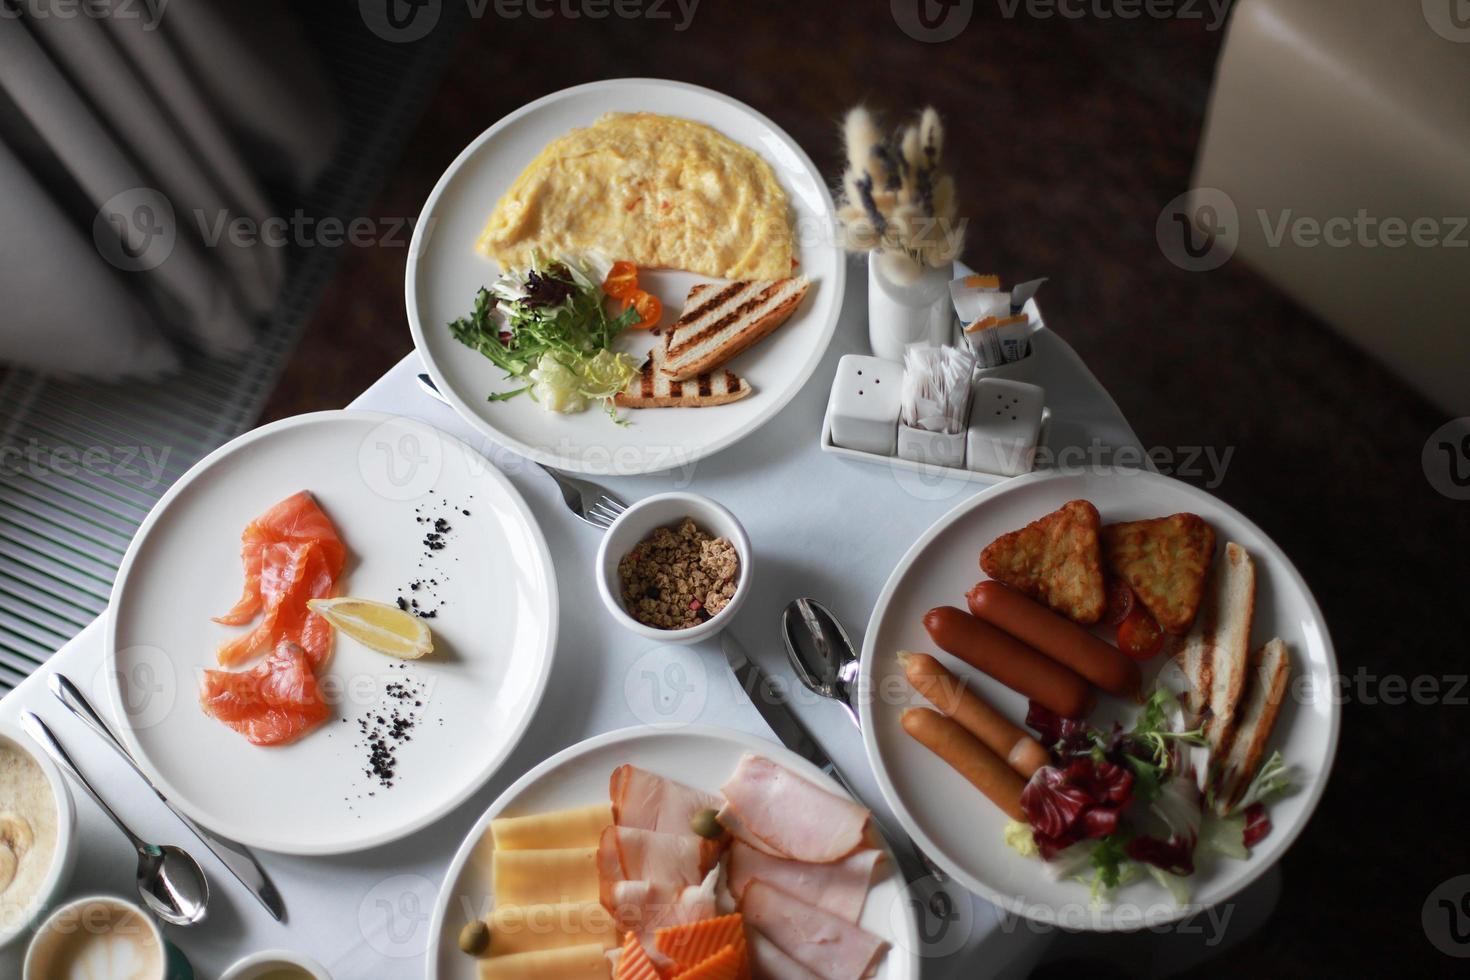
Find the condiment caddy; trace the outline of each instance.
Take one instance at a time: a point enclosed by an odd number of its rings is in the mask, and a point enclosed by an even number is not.
[[[950,346],[915,344],[905,351],[904,363],[872,355],[848,354],[839,362],[824,420],[821,443],[823,452],[927,475],[991,484],[1032,471],[1049,419],[1044,388],[1031,382],[1039,375],[1033,337],[1046,328],[1033,294],[1042,281],[1024,284],[1005,294],[994,277],[970,276],[952,282],[951,295],[960,318],[952,320]],[[1022,301],[1019,314],[1010,314],[1011,299]]]

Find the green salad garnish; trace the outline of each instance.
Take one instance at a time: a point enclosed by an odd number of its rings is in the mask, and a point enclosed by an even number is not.
[[[454,338],[481,353],[510,377],[527,381],[522,387],[488,396],[491,401],[503,401],[524,393],[551,412],[570,413],[584,410],[592,400],[601,400],[609,416],[623,425],[613,399],[639,372],[640,362],[631,355],[611,349],[617,337],[641,317],[632,307],[613,317],[605,310],[601,276],[589,265],[566,258],[534,264],[531,269],[504,275],[489,287],[479,289],[472,313],[448,324]]]

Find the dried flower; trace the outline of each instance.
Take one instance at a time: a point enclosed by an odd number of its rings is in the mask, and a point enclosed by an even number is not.
[[[964,225],[957,221],[953,177],[940,171],[944,139],[944,127],[936,110],[927,106],[916,121],[885,138],[871,112],[861,105],[848,112],[842,129],[848,164],[843,176],[838,216],[842,226],[845,247],[853,251],[883,250],[908,259],[919,267],[941,267],[957,259],[963,246]]]

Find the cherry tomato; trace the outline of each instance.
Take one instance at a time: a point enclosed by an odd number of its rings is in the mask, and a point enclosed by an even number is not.
[[[1139,661],[1146,661],[1160,652],[1164,643],[1164,633],[1152,615],[1139,603],[1135,603],[1133,608],[1117,628],[1117,642],[1119,649],[1132,658]]]
[[[650,329],[658,325],[662,315],[662,305],[660,300],[655,296],[639,288],[623,298],[622,310],[626,311],[630,306],[637,310],[640,320],[628,329]]]
[[[625,299],[639,289],[638,270],[634,263],[626,261],[618,261],[613,264],[603,285],[604,292],[609,296],[616,299]]]
[[[1109,578],[1106,591],[1106,606],[1102,620],[1105,625],[1116,626],[1122,623],[1133,609],[1136,598],[1131,587],[1123,579]]]

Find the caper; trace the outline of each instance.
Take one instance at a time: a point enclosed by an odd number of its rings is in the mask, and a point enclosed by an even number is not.
[[[719,837],[725,832],[718,819],[717,812],[713,809],[703,809],[694,814],[691,820],[691,828],[694,833],[706,839],[714,839]]]
[[[488,925],[480,920],[474,920],[465,924],[459,933],[458,942],[459,947],[464,953],[474,956],[479,956],[486,952],[490,944],[490,931]]]

